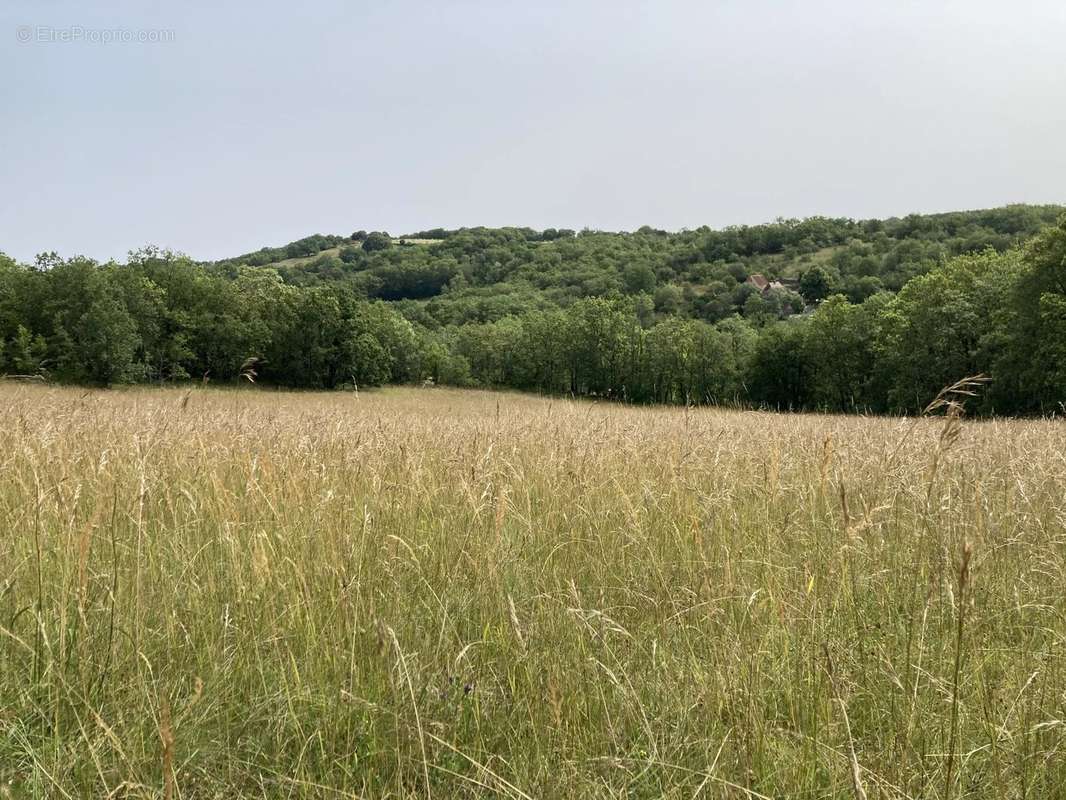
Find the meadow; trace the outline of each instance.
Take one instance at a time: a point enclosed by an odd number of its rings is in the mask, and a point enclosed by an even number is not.
[[[396,388],[360,393],[281,393],[255,387],[92,390],[0,383],[0,798],[132,798],[1048,798],[1066,794],[1066,430],[1062,420],[962,421],[945,415],[906,419],[618,405],[452,389]]]

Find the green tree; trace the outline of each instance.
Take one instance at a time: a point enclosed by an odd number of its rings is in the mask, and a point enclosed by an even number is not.
[[[389,381],[390,377],[388,354],[380,342],[368,331],[358,332],[354,329],[344,342],[341,357],[342,364],[341,369],[347,372],[355,383],[362,386],[379,386]]]
[[[388,234],[383,232],[373,232],[365,236],[362,242],[362,249],[368,253],[379,251],[387,250],[391,247],[392,241]]]
[[[756,403],[780,410],[797,410],[807,407],[809,403],[808,386],[810,368],[806,361],[805,332],[803,321],[789,321],[776,323],[766,328],[759,337],[752,355],[748,376],[749,397]]]
[[[681,288],[675,285],[662,285],[655,289],[653,297],[656,312],[667,315],[675,314],[680,310],[683,299],[683,294]]]
[[[79,379],[106,386],[116,383],[132,382],[143,375],[135,367],[136,352],[141,343],[137,333],[135,322],[121,302],[115,297],[104,295],[93,300],[86,311],[78,319],[71,332],[74,344],[75,365]]]
[[[702,403],[723,399],[731,387],[730,344],[726,336],[711,326],[701,321],[674,318],[659,323],[648,331],[644,352],[648,399],[660,402]]]
[[[821,266],[815,266],[805,271],[800,278],[799,289],[800,293],[808,303],[817,303],[829,296],[832,291],[831,279],[826,271]]]
[[[520,329],[516,346],[516,362],[514,366],[514,375],[517,387],[550,392],[563,392],[569,388],[566,365],[568,354],[568,320],[566,315],[558,309],[530,312],[520,317]]]
[[[909,282],[885,308],[884,331],[879,347],[891,386],[888,399],[890,408],[913,412],[921,410],[942,388],[964,377],[990,372],[999,358],[1000,338],[996,336],[996,321],[1003,306],[1007,303],[1020,266],[1018,253],[998,254],[990,250],[983,253],[960,256]]]
[[[833,295],[823,302],[809,320],[803,330],[803,357],[807,367],[805,395],[808,403],[817,408],[852,411],[865,409],[876,403],[877,398],[870,397],[870,385],[876,370],[875,344],[879,334],[880,315],[873,304],[868,308],[850,303],[841,295]]]
[[[14,335],[17,327],[22,321],[22,303],[21,290],[28,274],[26,270],[2,253],[0,253],[0,342],[10,338]]]
[[[603,298],[588,298],[577,303],[568,310],[567,336],[571,391],[576,394],[593,394],[603,396],[623,396],[627,377],[627,369],[632,363],[633,347],[639,327],[625,304],[619,300]]]
[[[1034,239],[1024,250],[1018,276],[997,318],[1002,350],[996,372],[995,395],[1006,408],[1029,411],[1061,410],[1061,404],[1066,401],[1066,368],[1063,356],[1066,351],[1066,326],[1062,313],[1066,303],[1066,215],[1056,225]]]
[[[653,292],[656,286],[657,280],[653,269],[648,263],[633,263],[624,267],[622,271],[622,281],[626,293],[633,295]]]
[[[42,372],[47,346],[45,339],[39,334],[35,336],[24,325],[18,325],[14,337],[6,347],[6,363],[15,373],[23,375],[37,375]]]

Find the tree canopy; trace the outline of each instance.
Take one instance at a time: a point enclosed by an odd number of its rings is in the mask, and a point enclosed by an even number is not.
[[[30,266],[0,255],[0,372],[95,385],[195,379],[230,381],[252,378],[271,385],[324,389],[413,381],[514,388],[648,402],[690,403],[727,402],[786,409],[915,412],[944,385],[981,371],[994,379],[979,403],[989,413],[1036,413],[1062,410],[1066,387],[1066,221],[1059,206],[1010,206],[1000,209],[866,221],[820,218],[670,233],[646,227],[632,233],[515,228],[432,229],[395,239],[382,232],[312,237],[217,262],[197,262],[181,254],[149,248],[131,254],[126,264],[44,253]]]

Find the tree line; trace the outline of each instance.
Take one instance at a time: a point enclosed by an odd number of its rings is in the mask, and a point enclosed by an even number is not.
[[[758,325],[737,315],[717,323],[675,317],[650,322],[633,298],[586,298],[563,310],[534,311],[489,324],[460,326],[452,332],[451,350],[461,355],[476,384],[664,403],[731,403],[776,409],[890,413],[917,413],[943,387],[967,376],[987,374],[991,385],[973,403],[975,410],[996,414],[1063,413],[1066,400],[1066,218],[1024,247],[998,253],[991,249],[952,258],[907,283],[898,294],[881,292],[857,304],[840,294],[831,295],[810,313]]]
[[[993,380],[974,407],[987,413],[1016,414],[1060,412],[1066,399],[1066,216],[1048,226],[1043,207],[1014,209],[982,213],[1002,227],[1001,242],[976,241],[923,266],[892,292],[882,285],[861,297],[847,291],[835,269],[865,245],[846,236],[847,230],[872,224],[813,220],[734,230],[694,239],[702,256],[763,250],[782,252],[797,235],[822,257],[787,276],[773,289],[751,283],[745,262],[695,261],[730,273],[745,298],[709,315],[684,294],[713,293],[714,280],[675,283],[688,235],[645,230],[625,235],[518,229],[422,232],[410,238],[434,243],[405,246],[382,232],[307,239],[256,258],[201,264],[179,254],[147,247],[123,263],[43,255],[31,266],[0,256],[0,373],[95,385],[200,380],[256,382],[294,388],[326,389],[423,381],[462,386],[502,387],[646,403],[724,403],[781,409],[892,413],[918,411],[940,388],[966,375],[985,373]],[[944,220],[930,226],[917,218],[888,254],[915,242],[943,242]],[[334,250],[338,273],[330,277],[317,247]],[[295,264],[262,261],[277,254],[308,260]],[[672,276],[650,265],[665,258],[674,264]]]
[[[0,372],[45,376],[59,381],[101,385],[205,379],[227,382],[247,377],[286,387],[333,389],[346,384],[371,385],[417,379],[419,341],[413,326],[386,304],[366,300],[347,287],[297,287],[285,284],[276,271],[246,267],[231,278],[209,270],[180,255],[148,248],[132,255],[127,264],[102,264],[80,257],[64,260],[52,255],[41,256],[31,268],[0,258]]]

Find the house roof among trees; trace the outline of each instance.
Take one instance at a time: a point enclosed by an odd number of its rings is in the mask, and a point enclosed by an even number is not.
[[[770,286],[770,282],[766,277],[761,274],[753,274],[747,278],[746,283],[755,287],[761,292],[765,292]]]

